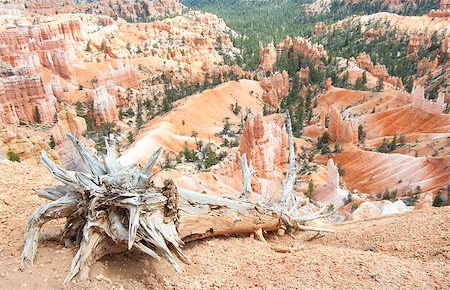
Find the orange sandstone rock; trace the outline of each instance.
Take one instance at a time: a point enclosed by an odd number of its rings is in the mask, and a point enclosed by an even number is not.
[[[240,140],[240,145],[239,150],[241,154],[247,154],[247,161],[250,167],[257,171],[256,175],[259,177],[267,177],[269,173],[280,169],[288,162],[287,141],[287,135],[284,124],[284,118],[282,115],[267,117],[265,117],[260,113],[256,115],[249,117]]]
[[[265,71],[272,72],[276,63],[277,57],[277,53],[273,43],[270,43],[267,47],[263,48],[260,48],[259,57],[259,62],[258,69]]]
[[[264,102],[273,107],[278,108],[280,102],[282,98],[288,94],[289,90],[289,78],[288,74],[285,70],[283,73],[277,73],[273,75],[268,77],[264,77],[260,80],[260,84],[264,91],[262,98]]]
[[[329,110],[330,114],[329,125],[328,131],[330,135],[330,139],[333,141],[338,141],[342,143],[354,142],[355,138],[355,133],[354,135],[355,127],[352,120],[343,120],[338,110],[335,106],[331,106]]]

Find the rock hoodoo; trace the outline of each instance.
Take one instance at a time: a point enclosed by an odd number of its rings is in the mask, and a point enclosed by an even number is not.
[[[277,52],[272,42],[267,47],[263,48],[260,48],[259,57],[259,63],[258,67],[261,71],[265,71],[272,72],[276,63],[277,57]]]
[[[247,121],[241,137],[239,150],[241,154],[246,154],[249,166],[255,170],[258,177],[266,177],[271,172],[282,169],[288,163],[287,140],[287,135],[284,124],[284,119],[282,115],[276,115],[272,117],[265,117],[260,113],[254,116],[250,116]]]
[[[433,114],[439,114],[443,113],[446,107],[445,101],[445,97],[443,93],[439,93],[436,101],[430,100],[425,97],[425,89],[420,85],[415,85],[410,95],[409,93],[402,92],[398,95],[398,99],[404,102],[410,103],[413,108],[420,110],[426,113]]]
[[[355,127],[352,120],[343,120],[338,110],[335,106],[331,106],[329,110],[329,117],[330,115],[328,132],[332,141],[337,141],[343,143],[352,143],[355,141],[355,137],[354,130],[355,132]]]
[[[100,125],[104,122],[112,122],[118,120],[118,111],[116,105],[116,100],[115,96],[110,95],[107,90],[105,86],[100,86],[93,91],[93,96],[95,116],[96,125]]]
[[[267,104],[275,108],[278,108],[280,103],[281,99],[289,93],[289,78],[288,73],[285,71],[281,73],[277,73],[273,75],[268,77],[264,77],[260,80],[260,84],[264,91],[262,97],[263,101]]]

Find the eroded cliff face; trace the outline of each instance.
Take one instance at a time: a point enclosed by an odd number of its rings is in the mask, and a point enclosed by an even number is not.
[[[397,99],[400,101],[411,104],[411,107],[426,113],[433,114],[440,114],[444,112],[446,107],[445,99],[445,95],[439,92],[438,97],[435,101],[427,99],[425,96],[425,90],[423,86],[419,85],[415,85],[410,95],[406,92],[402,92],[398,95]]]
[[[421,47],[428,48],[430,47],[431,43],[430,37],[424,33],[415,33],[410,35],[410,38],[408,44],[407,50],[407,54],[410,58],[416,56]]]
[[[277,58],[277,52],[272,42],[267,47],[261,48],[260,47],[259,56],[259,60],[258,69],[262,71],[269,72],[273,72],[273,70],[275,66]]]
[[[48,13],[53,15],[57,12],[62,13],[77,13],[100,14],[106,15],[115,18],[119,17],[133,21],[138,21],[151,20],[160,17],[167,17],[172,15],[181,14],[183,5],[177,0],[143,0],[139,1],[131,0],[101,0],[97,1],[53,0],[44,1],[32,0],[28,2],[28,9],[35,11],[42,14]]]
[[[247,121],[240,140],[239,152],[247,155],[247,160],[250,167],[257,171],[256,175],[257,177],[266,178],[275,171],[282,171],[288,160],[288,154],[287,150],[288,146],[287,141],[287,135],[284,124],[284,119],[282,115],[265,117],[260,113],[254,116],[250,116]]]
[[[319,65],[323,65],[321,58],[327,58],[328,55],[323,45],[319,44],[313,44],[308,40],[301,37],[295,37],[294,42],[288,35],[284,40],[277,45],[277,49],[279,53],[286,53],[290,52],[291,57],[296,58],[300,54],[304,57],[308,59],[314,64]]]
[[[0,129],[0,151],[5,152],[11,151],[19,155],[22,160],[38,155],[43,151],[41,150],[46,150],[50,155],[50,156],[56,160],[58,157],[55,151],[50,148],[48,144],[48,141],[45,135],[26,128],[8,127],[10,128]]]
[[[402,80],[398,77],[390,76],[387,69],[385,65],[380,64],[376,64],[374,65],[369,55],[368,56],[365,52],[361,52],[356,59],[356,63],[363,69],[366,70],[374,76],[386,82],[391,84],[395,87],[401,89],[403,89],[403,85]]]
[[[86,122],[84,118],[77,116],[76,111],[73,109],[68,107],[59,111],[57,115],[57,121],[56,125],[52,129],[52,135],[54,139],[56,145],[62,144],[66,139],[66,134],[70,133],[77,137],[81,136],[86,132],[87,128]]]
[[[17,124],[21,121],[29,123],[52,123],[56,112],[55,104],[56,100],[52,94],[49,86],[45,86],[41,78],[37,76],[32,77],[22,76],[14,76],[11,77],[0,79],[0,125]]]
[[[229,35],[230,30],[223,20],[212,14],[195,11],[191,11],[180,16],[151,23],[146,29],[148,34],[148,40],[143,43],[143,47],[148,45],[149,49],[147,54],[152,56],[192,64],[195,62],[201,62],[210,65],[223,63],[223,58],[218,54],[217,50],[229,50],[233,48]]]
[[[319,186],[317,190],[318,191],[317,195],[315,199],[322,204],[334,204],[335,208],[339,208],[346,204],[349,194],[347,190],[341,188],[339,181],[340,181],[339,172],[337,167],[334,163],[333,159],[329,158],[327,164],[327,170],[326,168],[327,175],[326,184]]]
[[[32,75],[38,72],[41,66],[54,70],[61,76],[65,78],[71,78],[72,70],[71,64],[77,60],[74,43],[78,41],[82,41],[84,37],[81,31],[81,23],[77,20],[65,20],[36,25],[22,26],[5,30],[0,32],[0,55],[2,60],[14,67],[24,67],[28,75]],[[36,58],[39,57],[39,62]]]
[[[263,77],[259,82],[264,91],[262,97],[263,101],[267,104],[275,108],[278,108],[280,103],[281,99],[289,93],[289,78],[288,74],[285,70],[283,73],[277,73],[271,76],[267,77]]]
[[[440,2],[439,9],[435,10],[434,9],[430,11],[428,15],[431,17],[450,17],[450,1],[448,0],[441,0]]]
[[[95,115],[95,121],[98,126],[105,122],[113,122],[118,120],[118,112],[116,104],[116,100],[115,96],[110,95],[107,90],[105,86],[100,86],[93,91],[93,100]]]
[[[108,67],[108,71],[105,73],[100,73],[98,76],[98,85],[107,85],[108,81],[112,81],[113,83],[126,88],[132,87],[133,88],[138,88],[139,84],[134,66],[127,63],[123,64],[121,60],[116,60],[116,66],[114,69],[110,64]]]

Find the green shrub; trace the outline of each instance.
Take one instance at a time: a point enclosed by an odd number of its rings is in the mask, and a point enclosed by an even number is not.
[[[53,135],[51,135],[50,138],[49,145],[51,149],[54,149],[56,145],[55,142]]]
[[[9,150],[6,155],[7,155],[8,160],[15,162],[20,162],[21,160],[20,161],[20,156],[14,152],[10,150]]]
[[[440,191],[439,191],[433,201],[433,206],[435,207],[448,206],[449,204],[448,200],[446,203],[442,196],[442,192]]]

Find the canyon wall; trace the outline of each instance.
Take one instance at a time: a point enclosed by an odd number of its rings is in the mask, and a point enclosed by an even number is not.
[[[41,78],[37,76],[30,77],[26,76],[13,76],[11,77],[0,79],[0,124],[17,124],[21,121],[31,123],[35,123],[39,122],[49,124],[53,122],[56,111],[55,105],[56,101],[55,97],[51,93],[49,86],[45,86]],[[39,117],[39,120],[35,119]]]
[[[98,76],[98,85],[103,86],[107,85],[108,81],[111,81],[116,84],[125,88],[131,87],[132,88],[139,88],[139,83],[137,78],[135,69],[133,65],[130,65],[127,61],[124,65],[121,60],[116,60],[116,68],[113,68],[110,64],[108,67],[108,71],[105,73],[100,73]]]

